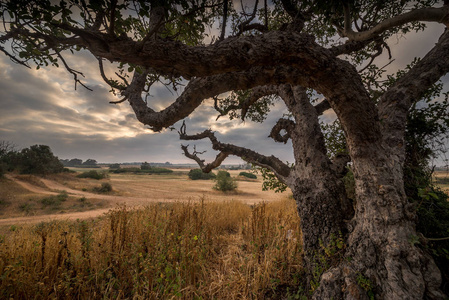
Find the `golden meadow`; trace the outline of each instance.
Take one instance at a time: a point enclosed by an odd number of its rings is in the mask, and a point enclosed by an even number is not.
[[[281,290],[288,293],[289,286],[298,286],[301,279],[301,237],[299,231],[299,223],[294,200],[288,199],[250,206],[239,201],[208,201],[202,200],[171,203],[157,203],[136,210],[121,205],[99,218],[81,221],[56,221],[34,225],[10,226],[2,228],[0,239],[0,298],[29,299],[213,299],[251,299],[272,298]]]

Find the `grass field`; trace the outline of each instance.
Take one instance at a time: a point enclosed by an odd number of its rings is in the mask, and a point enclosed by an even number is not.
[[[303,283],[301,253],[302,240],[295,201],[286,193],[262,192],[260,179],[238,181],[239,186],[237,192],[223,193],[212,189],[213,181],[187,179],[187,170],[174,170],[174,173],[157,175],[113,174],[102,180],[77,178],[75,174],[62,174],[43,177],[13,175],[0,180],[0,299],[247,299],[305,299],[311,295],[300,288]],[[326,269],[327,265],[340,250],[333,249],[317,256],[317,270]],[[113,190],[104,194],[94,193],[94,189],[103,183],[111,183]],[[446,174],[436,173],[435,182],[444,189],[448,188]],[[52,216],[52,222],[41,222],[45,216]],[[66,220],[69,216],[83,216],[77,220]],[[234,178],[240,171],[230,171]],[[80,214],[72,213],[85,210]]]
[[[26,224],[18,222],[0,227],[0,299],[7,299],[97,299],[253,299],[274,298],[281,294],[296,298],[302,292],[298,289],[301,278],[301,239],[295,202],[287,196],[261,191],[261,181],[240,181],[238,192],[226,194],[212,190],[213,181],[188,180],[185,170],[165,175],[110,174],[110,178],[99,180],[77,178],[72,174],[42,178],[33,177],[1,179],[0,192],[8,191],[2,218],[10,214],[36,214],[59,213],[50,209],[59,200],[58,209],[77,209],[67,204],[82,193],[91,194],[91,189],[103,182],[110,182],[114,190],[107,195],[95,195],[113,209],[97,218],[73,221],[56,221]],[[31,212],[26,213],[18,208],[24,203],[34,203]],[[123,205],[118,206],[110,199],[121,200]],[[66,193],[59,190],[61,186],[66,188]]]
[[[59,214],[71,218],[70,214],[74,212],[92,211],[83,215],[90,218],[102,214],[105,208],[113,208],[118,204],[124,204],[130,206],[143,206],[157,202],[190,201],[199,201],[203,199],[210,201],[228,201],[233,200],[248,204],[274,201],[287,197],[289,193],[277,194],[271,191],[263,192],[261,179],[253,180],[240,178],[238,182],[238,189],[233,192],[225,193],[211,189],[215,182],[211,180],[190,180],[187,175],[189,169],[173,169],[173,173],[165,174],[143,174],[123,173],[119,174],[109,173],[107,178],[100,180],[76,177],[77,173],[66,173],[50,175],[42,178],[37,176],[11,174],[6,178],[0,179],[0,226],[7,221],[2,219],[8,218],[9,225],[14,223],[13,217],[23,217],[28,216],[28,221],[33,221],[32,216],[40,216],[51,215],[53,219]],[[112,191],[103,193],[97,192],[103,183],[112,185]],[[239,171],[231,171],[232,177],[238,177]],[[106,169],[93,169],[100,172],[107,172]],[[57,196],[62,193],[67,193],[66,197]],[[82,167],[79,171],[84,172],[88,171]],[[76,214],[76,218],[83,217]]]
[[[435,171],[433,179],[434,179],[434,183],[444,191],[449,194],[449,172],[445,171]]]

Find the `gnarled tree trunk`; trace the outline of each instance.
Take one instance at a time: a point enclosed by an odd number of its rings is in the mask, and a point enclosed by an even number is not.
[[[430,256],[415,245],[417,241],[417,235],[415,228],[416,217],[413,206],[408,202],[404,191],[402,167],[398,159],[391,155],[392,151],[386,145],[368,145],[364,157],[353,158],[353,167],[356,189],[355,216],[351,225],[352,229],[347,240],[347,249],[344,260],[337,266],[327,271],[322,277],[320,286],[314,295],[314,299],[369,299],[369,295],[379,299],[444,299],[444,295],[439,290],[441,279],[440,273]]]

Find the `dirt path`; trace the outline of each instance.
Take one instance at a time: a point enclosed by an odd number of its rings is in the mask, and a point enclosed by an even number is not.
[[[101,209],[82,212],[77,212],[61,214],[42,215],[36,216],[18,217],[12,218],[0,219],[0,226],[19,224],[33,224],[41,222],[47,222],[55,220],[68,220],[85,219],[97,217],[102,215],[110,210],[110,208],[105,209]]]
[[[28,190],[35,193],[51,195],[57,195],[58,193],[53,190],[64,190],[71,196],[85,197],[89,199],[96,199],[106,201],[107,208],[93,210],[81,212],[74,212],[59,214],[51,214],[35,216],[20,217],[0,219],[0,226],[5,225],[9,225],[21,223],[37,223],[45,221],[60,220],[71,220],[91,218],[101,216],[112,208],[119,204],[125,204],[129,207],[139,206],[143,206],[147,204],[158,202],[171,202],[174,200],[165,199],[157,200],[145,197],[133,197],[106,195],[96,194],[72,189],[54,181],[42,178],[41,181],[46,185],[48,189],[36,186],[9,175],[6,175],[6,178],[13,181]]]
[[[5,173],[5,177],[10,180],[13,181],[21,186],[26,189],[32,192],[41,194],[54,195],[59,194],[57,193],[44,188],[36,186],[24,181],[22,181],[10,175],[6,174]]]

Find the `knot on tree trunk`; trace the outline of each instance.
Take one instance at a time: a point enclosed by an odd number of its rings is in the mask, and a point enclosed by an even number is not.
[[[282,118],[277,121],[277,122],[271,131],[269,137],[273,138],[276,142],[287,143],[288,139],[289,139],[294,128],[295,124],[292,120]],[[280,132],[285,131],[284,135]]]

